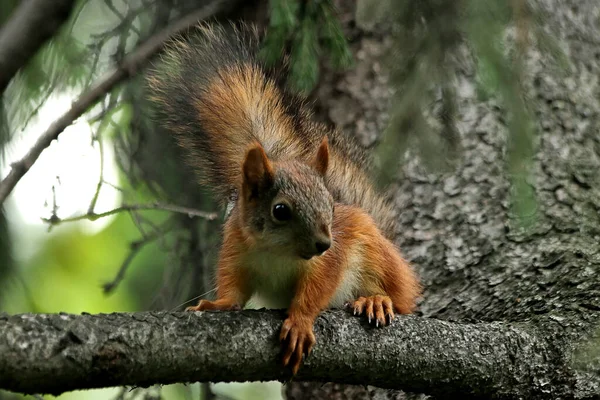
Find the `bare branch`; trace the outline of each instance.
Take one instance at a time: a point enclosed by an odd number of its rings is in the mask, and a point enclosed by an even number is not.
[[[40,136],[34,145],[22,159],[11,164],[11,169],[7,177],[0,182],[0,205],[7,198],[18,182],[28,171],[36,161],[42,152],[46,148],[58,137],[60,133],[91,107],[96,101],[125,79],[135,74],[140,70],[150,57],[159,51],[170,37],[185,30],[198,21],[205,19],[215,14],[229,9],[241,1],[237,0],[215,0],[196,12],[182,18],[164,30],[152,36],[135,50],[123,59],[113,72],[101,79],[88,91],[82,94],[72,105],[68,111],[50,125],[46,131]]]
[[[129,266],[135,257],[142,249],[145,245],[159,238],[174,227],[174,219],[169,219],[159,228],[154,230],[151,234],[146,234],[140,239],[131,243],[130,244],[130,252],[122,264],[117,274],[113,280],[103,285],[104,294],[110,294],[124,278],[127,270]]]
[[[95,214],[95,209],[102,187],[104,180],[104,169],[105,159],[104,148],[102,140],[100,136],[100,132],[98,132],[92,142],[96,142],[98,145],[100,160],[100,174],[96,188],[95,192],[89,205],[87,214]],[[52,215],[56,215],[55,211]]]
[[[106,295],[112,293],[119,284],[124,278],[127,270],[129,266],[135,257],[144,246],[157,238],[157,235],[152,235],[136,241],[131,243],[130,244],[130,251],[126,258],[121,265],[115,277],[112,281],[108,282],[103,285],[103,290]]]
[[[42,218],[43,221],[53,226],[63,223],[85,220],[94,221],[101,218],[117,214],[122,212],[141,211],[148,211],[152,210],[157,211],[166,211],[176,213],[184,214],[190,217],[199,217],[209,220],[213,220],[217,218],[217,213],[203,211],[181,206],[166,204],[155,202],[156,203],[142,204],[134,204],[130,205],[124,204],[121,206],[111,210],[99,213],[95,213],[92,209],[85,214],[77,216],[65,218],[59,218],[55,213],[49,218]]]
[[[0,93],[4,91],[10,81],[20,68],[24,66],[47,40],[51,38],[60,27],[68,18],[75,2],[74,0],[56,0],[52,1],[42,0],[22,0],[7,22],[3,25],[0,31]]]
[[[166,313],[117,313],[106,315],[30,314],[10,316],[0,314],[0,388],[17,392],[57,394],[78,389],[131,385],[141,387],[179,382],[287,380],[291,377],[280,365],[280,346],[277,337],[284,315],[283,311],[245,311],[236,312]],[[359,384],[421,392],[447,398],[490,398],[501,399],[574,398],[574,373],[565,356],[568,346],[561,346],[549,323],[539,337],[535,326],[525,324],[481,323],[473,324],[455,323],[413,316],[396,318],[391,326],[379,329],[366,326],[362,320],[342,310],[324,312],[315,323],[317,344],[299,372],[297,380]]]

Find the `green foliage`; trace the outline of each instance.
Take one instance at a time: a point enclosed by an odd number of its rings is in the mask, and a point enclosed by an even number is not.
[[[392,108],[389,125],[379,148],[381,168],[380,184],[384,185],[391,181],[397,168],[398,154],[403,154],[411,142],[415,142],[421,153],[428,155],[422,159],[433,168],[444,168],[452,162],[459,146],[459,141],[454,122],[456,110],[454,91],[455,78],[453,68],[456,61],[454,54],[461,40],[458,2],[425,0],[418,2],[405,2],[401,4],[391,1],[385,1],[377,5],[364,1],[359,8],[357,19],[364,25],[373,18],[379,18],[388,23],[393,40],[393,48],[385,60],[390,70],[390,82],[395,91],[392,101]],[[439,129],[434,129],[431,121],[436,117],[429,112],[432,104],[436,105],[437,109]]]
[[[533,189],[527,181],[531,170],[534,152],[534,130],[533,121],[525,101],[520,81],[520,77],[522,73],[520,62],[521,55],[517,54],[513,60],[509,59],[503,45],[501,37],[507,26],[514,20],[515,16],[511,7],[505,4],[495,3],[484,6],[476,0],[470,0],[468,4],[471,17],[467,21],[466,29],[476,56],[476,64],[479,74],[487,80],[479,83],[483,85],[482,91],[492,95],[498,95],[502,100],[508,116],[508,133],[507,169],[512,185],[512,209],[515,215],[523,222],[532,222],[536,207],[535,194]]]
[[[289,70],[288,84],[293,90],[306,93],[313,89],[319,80],[319,63],[322,52],[327,54],[334,69],[343,69],[352,65],[352,55],[338,19],[331,0],[270,0],[269,4],[270,18],[269,25],[260,54],[264,62],[269,66],[274,66],[281,61],[285,50],[289,48]]]
[[[53,38],[49,40],[27,65],[18,72],[9,85],[2,99],[5,113],[1,122],[6,134],[5,139],[10,139],[13,134],[25,128],[30,119],[35,117],[40,107],[52,93],[61,92],[82,86],[90,72],[90,52],[82,42],[72,35],[72,31],[87,0],[79,0],[70,18]]]
[[[261,50],[261,56],[263,60],[267,65],[272,66],[276,64],[280,59],[289,39],[298,25],[298,21],[297,17],[299,5],[297,1],[277,0],[269,1],[270,11],[270,20],[268,32],[263,41],[263,46]]]
[[[4,97],[0,97],[0,159],[3,155],[3,150],[5,145],[10,139],[10,130],[8,126]],[[18,3],[16,0],[8,0],[0,2],[0,24],[3,24],[9,17]]]
[[[317,36],[316,21],[309,17],[302,18],[300,30],[295,34],[292,42],[292,47],[290,71],[290,83],[295,90],[302,91],[309,91],[315,86],[318,81],[319,71],[319,58],[317,43]]]
[[[70,19],[15,78],[11,83],[5,96],[5,104],[10,104],[6,127],[13,134],[24,128],[43,103],[52,100],[52,95],[67,92],[77,94],[85,90],[103,73],[140,41],[169,24],[177,14],[185,14],[187,9],[175,10],[168,1],[156,1],[150,8],[148,3],[135,0],[126,2],[80,0]],[[168,135],[154,135],[152,122],[146,117],[141,75],[112,90],[100,100],[87,116],[94,131],[95,142],[99,144],[102,138],[114,142],[125,182],[120,188],[127,202],[134,203],[152,202],[159,198],[178,205],[192,205],[200,209],[205,205],[199,201],[186,200],[187,195],[182,193],[182,187],[191,186],[189,175],[180,174],[172,164],[181,163],[181,157],[166,155],[171,149],[163,144]],[[31,261],[31,267],[23,268],[34,273],[23,277],[22,282],[35,281],[35,274],[39,273],[51,283],[54,276],[64,275],[66,285],[68,274],[60,269],[67,265],[84,270],[90,265],[103,265],[105,274],[103,278],[93,275],[93,285],[81,282],[81,286],[99,299],[103,298],[102,285],[112,278],[120,264],[127,258],[129,241],[124,237],[108,246],[100,241],[89,240],[90,245],[80,245],[85,235],[77,229],[70,229],[67,224],[60,226],[46,244],[42,256]],[[157,300],[157,294],[161,289],[165,260],[170,248],[179,246],[175,264],[170,272],[174,275],[183,273],[177,267],[191,269],[190,264],[199,262],[192,258],[193,250],[180,246],[199,239],[190,232],[199,229],[195,220],[185,217],[176,219],[172,231],[147,244],[134,258],[123,286],[132,285],[131,291],[140,302],[134,306],[144,310]],[[78,303],[68,296],[56,296],[56,302],[40,305],[38,300],[26,301],[23,288],[15,284],[15,276],[11,276],[11,291],[2,286],[3,298],[12,301],[9,310],[54,311],[70,311],[69,302]],[[117,221],[129,221],[126,227],[120,225],[120,233],[129,233],[130,240],[137,241],[162,225],[170,213],[160,212],[144,212],[143,216],[135,215],[136,226],[132,226],[128,214],[117,217]],[[187,296],[190,280],[182,281],[163,291],[167,298],[162,304],[168,308],[175,295]],[[146,166],[152,165],[151,173],[135,166],[142,156]],[[36,282],[33,292],[52,290],[42,282]],[[118,238],[116,225],[112,224],[108,237]],[[80,305],[90,311],[99,311],[90,304]],[[106,257],[102,263],[89,254]],[[164,162],[156,163],[157,155],[164,156]],[[106,184],[101,186],[101,191],[112,190]],[[8,244],[0,233],[0,245]],[[118,310],[118,301],[108,308]],[[70,284],[77,285],[81,279],[73,279]],[[73,264],[76,258],[82,265]],[[65,243],[72,243],[72,247],[65,247]],[[2,250],[0,257],[8,255]],[[152,254],[148,259],[144,254]]]
[[[122,215],[108,228],[95,235],[85,235],[80,226],[72,225],[57,228],[55,232],[20,269],[20,275],[7,276],[7,285],[2,287],[2,296],[3,310],[12,313],[35,312],[92,312],[135,311],[138,307],[128,291],[122,290],[109,297],[104,296],[101,289],[101,283],[112,279],[127,250],[127,239],[134,234],[135,230],[126,215]]]
[[[507,117],[508,139],[506,169],[512,185],[512,212],[522,222],[531,222],[536,208],[535,193],[529,181],[533,162],[535,129],[522,86],[523,67],[522,60],[528,45],[533,44],[555,58],[559,66],[567,65],[566,58],[554,40],[544,30],[541,23],[543,14],[530,7],[526,0],[507,2],[489,2],[477,0],[423,0],[416,2],[376,1],[364,0],[359,3],[356,19],[364,26],[385,23],[392,34],[394,48],[387,60],[392,85],[395,90],[393,98],[389,125],[379,148],[381,169],[381,183],[385,184],[392,179],[398,160],[398,152],[404,153],[410,142],[416,142],[425,162],[436,167],[450,167],[456,160],[460,147],[460,138],[455,125],[456,115],[459,111],[455,91],[457,71],[464,69],[464,49],[471,48],[477,79],[477,92],[482,100],[497,96],[501,102]],[[511,27],[515,37],[507,40],[507,33]],[[434,119],[431,114],[432,103],[438,112]]]
[[[353,57],[344,34],[339,20],[335,14],[335,11],[331,4],[326,2],[321,2],[320,4],[323,17],[322,22],[323,36],[322,40],[324,49],[328,50],[330,54],[330,60],[334,68],[339,69],[343,69],[352,66],[353,62]]]

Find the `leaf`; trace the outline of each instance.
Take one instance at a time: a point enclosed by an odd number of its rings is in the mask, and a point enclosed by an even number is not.
[[[268,30],[263,41],[259,56],[264,63],[269,67],[273,67],[281,58],[286,46],[287,42],[298,25],[298,20],[297,16],[299,5],[296,0],[270,0],[269,5],[269,11],[270,17]]]
[[[334,8],[330,1],[321,1],[321,10],[323,22],[323,37],[324,47],[328,52],[333,68],[338,69],[343,69],[352,66],[353,62],[353,57],[339,20],[335,15]]]
[[[306,93],[312,89],[317,84],[319,73],[319,55],[316,24],[315,20],[307,16],[302,21],[301,29],[296,35],[292,43],[292,52],[290,62],[291,62],[289,78],[289,85],[295,90]]]

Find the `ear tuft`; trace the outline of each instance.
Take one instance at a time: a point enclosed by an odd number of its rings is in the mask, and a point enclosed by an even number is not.
[[[329,163],[329,149],[327,136],[325,136],[322,141],[319,147],[315,158],[313,162],[313,166],[320,175],[324,177],[327,171]]]
[[[256,193],[261,188],[267,185],[273,180],[274,174],[272,165],[267,156],[264,150],[260,144],[258,144],[248,150],[243,164],[243,172],[244,184],[248,186],[252,193]]]

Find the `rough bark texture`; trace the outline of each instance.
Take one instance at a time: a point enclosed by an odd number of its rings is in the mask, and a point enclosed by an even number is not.
[[[424,316],[451,320],[522,321],[532,327],[549,327],[548,320],[557,322],[545,335],[566,351],[600,346],[595,337],[600,308],[600,177],[598,173],[600,166],[600,3],[595,0],[550,1],[541,0],[534,3],[548,12],[547,29],[560,43],[572,65],[568,71],[557,71],[547,57],[532,49],[528,55],[527,72],[528,98],[538,123],[537,152],[532,184],[536,192],[538,204],[538,221],[533,232],[524,232],[509,220],[510,187],[504,166],[507,134],[506,117],[496,101],[482,103],[476,96],[473,70],[466,69],[458,78],[459,105],[458,123],[463,149],[460,164],[456,170],[445,174],[430,173],[418,157],[411,156],[402,168],[395,199],[401,212],[398,243],[406,256],[415,264],[426,288],[420,310]],[[356,67],[345,74],[325,74],[317,96],[324,118],[360,138],[364,145],[372,146],[387,124],[390,93],[380,58],[389,52],[391,44],[387,35],[376,31],[363,31],[354,24],[354,2],[340,1],[342,16],[354,50]],[[287,386],[288,397],[295,399],[335,396],[339,398],[369,398],[364,388],[356,387],[356,392],[330,385],[326,389],[298,383]],[[600,390],[597,380],[600,363],[589,361],[577,376],[578,397],[599,396]],[[401,396],[397,393],[378,392],[383,398]]]
[[[284,380],[289,377],[278,362],[280,347],[277,337],[285,313],[276,311],[244,311],[240,312],[153,313],[90,315],[51,314],[0,316],[0,388],[25,393],[47,393],[56,394],[75,389],[130,385],[140,386],[162,383],[209,381]],[[339,310],[324,313],[316,322],[315,328],[318,344],[296,378],[304,380],[370,385],[443,395],[455,394],[465,398],[557,398],[574,393],[574,376],[561,350],[526,324],[485,323],[481,324],[455,323],[412,316],[397,318],[390,327],[379,329],[366,326],[365,321]]]

